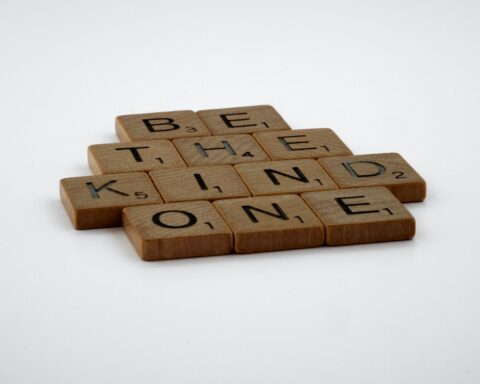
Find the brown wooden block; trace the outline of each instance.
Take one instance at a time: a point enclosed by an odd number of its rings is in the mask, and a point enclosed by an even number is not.
[[[319,160],[321,164],[333,178],[340,188],[346,188],[372,186],[385,186],[402,202],[413,202],[425,200],[426,194],[426,184],[423,178],[397,153],[383,153],[379,154],[373,154],[342,157],[327,158]]]
[[[167,140],[152,140],[150,141],[144,141],[124,143],[100,144],[88,146],[88,161],[91,169],[94,174],[104,174],[154,170],[168,168],[182,168],[187,167],[171,142]]]
[[[335,183],[321,166],[314,159],[299,159],[297,160],[287,160],[242,164],[235,165],[235,168],[251,192],[253,196],[307,192],[308,191],[338,189]]]
[[[233,231],[235,253],[250,253],[322,246],[324,242],[324,229],[321,223],[298,195],[279,195],[275,196],[269,196],[223,200],[218,200],[213,203]]]
[[[247,197],[251,196],[249,191],[235,170],[231,165],[221,165],[219,166],[191,167],[182,169],[171,169],[152,171],[150,175],[155,185],[166,202],[192,201],[195,200],[210,200],[239,197]]]
[[[302,194],[303,198],[317,215],[325,226],[327,245],[346,245],[411,239],[415,234],[415,219],[387,188],[381,187],[367,187],[361,188],[315,192],[309,192]]]
[[[122,221],[121,214],[122,209],[128,206],[158,203],[162,202],[161,198],[147,174],[142,172],[119,174],[66,178],[60,181],[60,189],[61,199],[75,228],[80,229],[89,229],[120,226]]]
[[[316,129],[304,129],[288,131],[262,132],[255,133],[254,136],[271,159],[275,160],[328,157],[333,156],[351,155],[352,153],[348,147],[344,144],[334,131],[328,128],[320,128]]]
[[[178,139],[172,140],[175,146],[189,166],[197,166],[231,164],[250,162],[254,162],[270,160],[268,157],[251,135],[245,134],[233,135]]]
[[[288,130],[290,127],[273,107],[269,105],[252,106],[206,110],[198,111],[197,114],[214,135],[221,135],[250,133],[262,131]]]
[[[123,212],[123,224],[125,231],[142,259],[149,261],[185,258],[201,256],[209,256],[229,254],[232,250],[233,242],[233,236],[231,231],[219,214],[209,202],[205,201],[175,203],[126,208]]]
[[[153,113],[135,114],[118,116],[115,121],[117,135],[121,142],[150,140],[171,139],[185,137],[208,136],[210,132],[197,115],[192,110],[184,110],[182,111],[160,112]]]

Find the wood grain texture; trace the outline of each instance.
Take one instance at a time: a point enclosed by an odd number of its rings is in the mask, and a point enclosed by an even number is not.
[[[235,170],[231,165],[222,165],[220,166],[191,167],[183,169],[171,169],[152,171],[150,175],[155,185],[166,202],[192,201],[195,200],[210,200],[226,198],[250,197],[250,192],[243,182]]]
[[[317,158],[334,156],[351,155],[351,151],[335,133],[334,131],[328,128],[319,128],[315,129],[304,129],[288,131],[262,132],[258,132],[253,135],[272,160],[278,160],[308,158]]]
[[[148,141],[144,141],[124,143],[100,144],[88,146],[88,161],[91,169],[94,174],[104,174],[143,171],[168,168],[182,168],[186,167],[185,163],[171,142],[167,140],[152,140]]]
[[[254,162],[270,160],[269,158],[251,135],[244,134],[238,135],[230,135],[179,139],[172,140],[175,146],[185,161],[190,166],[200,166],[213,165],[234,164],[248,162]]]
[[[207,136],[211,133],[196,114],[190,110],[183,110],[181,111],[160,112],[150,113],[124,115],[116,117],[115,122],[115,127],[117,135],[122,142],[152,140],[170,139],[186,137]]]
[[[214,135],[221,135],[250,133],[262,131],[289,130],[289,126],[275,109],[269,105],[259,105],[255,106],[250,106],[230,108],[203,110],[196,113]]]
[[[162,260],[229,254],[233,246],[233,236],[230,229],[211,204],[205,201],[176,203],[126,208],[123,212],[123,223],[124,229],[142,259],[147,261]]]
[[[299,159],[297,160],[287,160],[242,164],[236,164],[235,168],[251,192],[253,196],[307,192],[308,191],[338,189],[335,183],[321,166],[314,159]]]
[[[402,240],[407,240],[413,238],[415,234],[415,219],[390,191],[384,187],[366,187],[331,191],[313,192],[302,193],[302,197],[325,225],[327,245],[344,245]]]
[[[279,195],[275,196],[269,196],[238,199],[218,200],[212,203],[232,229],[234,234],[234,248],[236,253],[249,253],[281,250],[314,247],[324,245],[324,227],[299,196],[295,195]]]
[[[423,201],[426,196],[426,182],[407,162],[402,156],[397,153],[382,153],[378,154],[372,154],[319,159],[320,164],[325,168],[339,186],[341,188],[346,188],[372,186],[385,186],[402,202],[412,202]]]
[[[66,178],[60,181],[60,191],[61,199],[73,224],[76,229],[88,229],[120,226],[122,222],[121,215],[122,209],[128,206],[158,203],[163,201],[147,174],[142,172],[137,173],[119,174]]]

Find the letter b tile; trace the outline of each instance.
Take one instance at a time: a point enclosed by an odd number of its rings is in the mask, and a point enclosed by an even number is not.
[[[195,113],[189,110],[177,111],[139,114],[126,115],[118,116],[115,122],[117,135],[122,142],[135,141],[152,140],[171,139],[185,137],[205,136],[210,135],[209,131]]]

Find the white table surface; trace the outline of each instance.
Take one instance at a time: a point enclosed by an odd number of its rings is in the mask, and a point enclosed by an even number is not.
[[[478,383],[480,379],[480,286],[479,197],[480,5],[479,1],[242,1],[234,2],[208,1],[29,1],[1,0],[0,11],[0,383],[32,383],[233,383]],[[414,241],[148,263],[140,261],[121,228],[75,232],[59,201],[58,182],[61,177],[89,175],[85,151],[90,144],[116,141],[113,118],[119,114],[264,104],[273,104],[293,128],[332,127],[355,153],[400,152],[429,182],[426,202],[407,205],[417,219],[417,235]]]

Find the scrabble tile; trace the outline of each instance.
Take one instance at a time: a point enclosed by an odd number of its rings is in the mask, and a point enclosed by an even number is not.
[[[236,253],[249,253],[313,247],[324,245],[324,227],[298,195],[278,195],[236,199],[218,200],[213,203],[227,223],[232,228],[234,235],[234,247]]]
[[[201,256],[209,256],[229,254],[232,250],[233,242],[232,232],[211,204],[206,201],[174,203],[167,204],[125,208],[123,212],[123,223],[124,229],[142,259],[149,261],[185,258]]]
[[[60,189],[61,199],[70,218],[75,228],[80,229],[89,229],[120,226],[122,221],[121,216],[122,209],[129,206],[158,203],[163,202],[147,174],[142,172],[118,174],[67,178],[60,180]]]
[[[170,139],[185,137],[207,136],[211,133],[196,114],[192,111],[188,110],[182,111],[160,112],[152,113],[124,115],[116,117],[115,124],[117,135],[122,142],[151,140]]]
[[[317,129],[304,129],[288,131],[262,132],[255,133],[254,136],[271,159],[276,160],[310,158],[317,158],[334,156],[351,155],[351,151],[331,129],[327,128],[319,128]]]
[[[167,168],[182,168],[187,167],[171,142],[167,140],[153,140],[151,141],[144,141],[124,143],[100,144],[88,146],[88,161],[91,169],[94,174],[104,174],[153,170]]]
[[[268,157],[251,135],[245,134],[239,135],[232,135],[177,139],[173,140],[175,146],[189,166],[196,166],[232,164],[247,162],[254,162],[270,160]]]
[[[221,165],[219,166],[191,167],[182,169],[170,169],[160,170],[149,172],[152,180],[166,202],[173,202],[199,200],[209,200],[238,197],[250,197],[250,192],[231,165]]]
[[[268,105],[258,105],[256,106],[238,107],[234,108],[214,109],[198,111],[197,114],[214,135],[222,135],[235,134],[250,133],[262,131],[289,130],[289,126],[272,106]]]
[[[362,188],[303,193],[302,197],[320,219],[325,226],[326,232],[326,245],[346,245],[411,239],[415,233],[415,219],[386,187],[366,187]]]
[[[339,189],[335,183],[321,166],[314,159],[299,159],[297,160],[287,160],[241,164],[235,165],[235,168],[254,196],[305,192],[309,191],[322,190]]]
[[[385,186],[402,202],[413,202],[425,200],[426,194],[426,184],[423,178],[397,153],[383,153],[379,154],[373,154],[342,157],[327,158],[319,160],[321,164],[340,187],[341,188],[363,187],[370,186]]]

